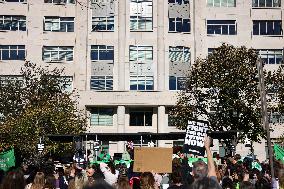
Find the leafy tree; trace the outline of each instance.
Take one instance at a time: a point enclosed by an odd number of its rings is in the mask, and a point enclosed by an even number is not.
[[[284,65],[282,64],[276,70],[268,71],[266,77],[266,89],[268,96],[267,94],[268,108],[268,115],[269,115],[272,122],[270,123],[275,124],[279,124],[280,120],[276,121],[275,119],[271,119],[271,113],[275,113],[278,114],[279,118],[284,116]],[[279,138],[282,143],[284,142],[284,133],[282,133],[282,134]]]
[[[260,103],[258,73],[256,64],[258,56],[254,50],[243,47],[238,48],[224,43],[205,59],[198,58],[189,71],[187,80],[185,84],[185,89],[178,94],[178,101],[170,113],[176,126],[181,129],[186,129],[188,120],[193,118],[209,120],[211,130],[216,131],[240,130],[245,134],[253,141],[257,141],[264,136],[264,131],[261,124],[261,120]]]
[[[51,70],[47,68],[42,67],[30,62],[26,62],[24,66],[21,70],[21,75],[13,79],[8,77],[7,80],[3,80],[0,84],[0,111],[1,115],[0,130],[0,147],[5,148],[13,146],[17,150],[25,157],[31,156],[37,153],[37,143],[39,142],[39,138],[49,134],[78,134],[84,132],[86,127],[86,118],[83,112],[78,109],[77,101],[79,97],[74,91],[67,91],[68,82],[63,75],[63,69],[56,68]],[[56,151],[61,149],[60,145],[49,141],[45,138],[46,147],[44,152],[46,153],[52,149]]]

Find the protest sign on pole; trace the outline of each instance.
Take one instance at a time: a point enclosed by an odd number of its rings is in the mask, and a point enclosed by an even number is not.
[[[207,121],[197,120],[189,120],[186,132],[185,140],[184,145],[184,152],[188,153],[189,154],[200,156],[204,156],[205,155],[204,142],[204,138],[208,129],[208,127],[209,123]]]
[[[15,162],[14,149],[13,149],[3,152],[0,153],[0,170],[7,171],[12,167],[15,166]]]

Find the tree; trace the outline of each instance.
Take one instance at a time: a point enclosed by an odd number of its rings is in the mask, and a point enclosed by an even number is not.
[[[0,83],[0,111],[1,115],[0,130],[0,145],[2,148],[13,147],[19,151],[25,158],[37,153],[37,143],[39,142],[39,138],[49,134],[79,134],[85,131],[86,125],[86,119],[85,115],[78,107],[77,101],[79,97],[74,91],[67,91],[68,81],[63,75],[63,69],[56,68],[51,70],[47,68],[41,67],[28,61],[21,69],[21,75],[16,77],[8,77]],[[46,146],[45,152],[47,152],[51,149],[59,149],[60,144],[56,144],[46,139]]]
[[[220,131],[239,130],[246,134],[248,138],[254,141],[258,141],[265,134],[261,124],[260,98],[258,86],[259,86],[257,66],[256,65],[258,56],[255,50],[242,47],[238,48],[224,43],[205,59],[198,58],[189,71],[187,80],[185,84],[185,89],[178,94],[178,101],[170,113],[176,126],[181,129],[185,129],[187,125],[188,120],[193,118],[198,119],[204,119],[209,121],[211,130],[216,131]]]
[[[281,121],[281,117],[283,117],[284,113],[284,66],[282,63],[276,70],[268,71],[266,77],[266,87],[268,103],[268,113],[270,117],[271,121],[271,123],[276,125],[280,123],[281,124],[283,124],[283,121]],[[279,137],[279,141],[283,143],[284,141],[284,133],[281,133],[283,134]],[[272,113],[276,114],[278,117],[278,121],[277,118],[272,118]]]

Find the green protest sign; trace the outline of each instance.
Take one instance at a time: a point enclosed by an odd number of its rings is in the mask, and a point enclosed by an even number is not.
[[[260,171],[262,171],[262,169],[261,165],[257,162],[252,162],[252,169],[254,169],[254,168]]]
[[[275,157],[276,159],[282,161],[280,162],[284,163],[284,149],[279,146],[280,145],[274,144],[274,151]]]
[[[10,168],[14,166],[15,166],[15,162],[14,149],[13,149],[0,153],[0,169],[4,171],[6,171]]]

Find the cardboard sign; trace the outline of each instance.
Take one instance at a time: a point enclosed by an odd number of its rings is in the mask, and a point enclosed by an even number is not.
[[[184,147],[184,151],[187,153],[199,156],[203,156],[205,155],[204,142],[204,138],[208,129],[209,122],[198,120],[189,120],[186,132]]]
[[[152,172],[152,171],[156,173],[171,173],[172,171],[172,155],[173,151],[172,148],[167,148],[147,147],[135,147],[134,150],[134,172]]]

